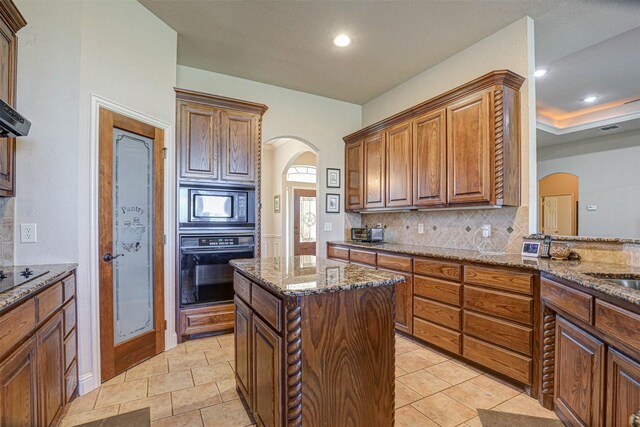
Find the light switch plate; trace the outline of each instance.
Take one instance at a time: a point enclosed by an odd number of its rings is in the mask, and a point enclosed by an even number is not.
[[[419,225],[418,223],[418,234],[423,234],[424,232],[424,224],[420,223]]]
[[[332,223],[330,222],[325,222],[324,225],[324,231],[327,232],[332,231]]]
[[[21,237],[20,239],[21,243],[37,243],[37,231],[36,224],[21,224]]]
[[[587,205],[587,211],[596,211],[597,209],[597,205]]]

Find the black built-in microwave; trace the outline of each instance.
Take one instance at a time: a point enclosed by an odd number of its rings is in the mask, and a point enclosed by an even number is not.
[[[196,187],[180,187],[179,194],[179,220],[181,228],[195,227],[200,228],[210,228],[253,229],[255,225],[256,204],[254,189],[235,189]]]

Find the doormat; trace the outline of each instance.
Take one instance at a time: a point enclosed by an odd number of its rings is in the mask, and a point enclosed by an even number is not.
[[[149,407],[137,410],[91,422],[79,425],[78,427],[133,427],[131,426],[141,427],[150,426],[150,409]]]
[[[564,427],[564,424],[558,420],[536,417],[526,415],[509,413],[505,412],[479,409],[477,410],[480,420],[483,427],[520,427],[524,426],[531,427]]]

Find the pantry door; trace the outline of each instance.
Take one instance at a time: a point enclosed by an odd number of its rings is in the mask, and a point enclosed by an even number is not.
[[[163,284],[163,225],[163,165],[164,131],[106,109],[100,108],[99,161],[99,222],[100,328],[101,378],[103,382],[121,373],[127,369],[163,351],[165,330]]]

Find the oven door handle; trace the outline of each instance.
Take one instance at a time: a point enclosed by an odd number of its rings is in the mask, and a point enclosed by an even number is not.
[[[181,248],[181,252],[184,254],[193,254],[214,253],[218,253],[222,252],[233,253],[245,252],[249,250],[254,250],[255,246],[244,246],[240,247],[212,247],[196,249],[191,249]]]

